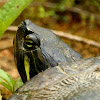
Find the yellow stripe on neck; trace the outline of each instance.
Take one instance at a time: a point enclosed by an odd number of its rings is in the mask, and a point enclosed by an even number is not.
[[[25,69],[27,77],[27,81],[31,80],[30,79],[30,73],[29,75],[30,67],[30,60],[27,55],[25,55],[24,62]]]

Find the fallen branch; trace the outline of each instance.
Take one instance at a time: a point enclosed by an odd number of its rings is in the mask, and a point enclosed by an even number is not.
[[[98,42],[96,42],[92,40],[84,38],[79,36],[73,35],[69,33],[64,33],[66,32],[52,30],[55,34],[61,37],[68,38],[68,39],[76,41],[85,43],[89,45],[96,46],[94,47],[100,48],[100,43]],[[13,46],[13,39],[11,38],[12,39],[2,40],[0,42],[0,50],[9,49],[7,48],[12,48]],[[10,26],[10,28],[9,26],[7,30],[10,31],[17,31],[17,27],[15,26]],[[5,44],[7,45],[4,45]]]
[[[100,48],[100,43],[94,41],[89,39],[84,38],[79,36],[73,35],[69,33],[64,33],[66,32],[52,30],[55,34],[61,37],[67,38],[71,40],[74,40],[79,42],[83,42],[87,44],[92,45],[96,47]],[[10,26],[10,28],[9,26],[7,30],[14,31],[18,30],[17,29],[17,27],[15,26]]]
[[[57,31],[53,30],[53,32],[57,35],[61,37],[67,38],[71,40],[76,40],[74,41],[82,42],[87,44],[92,45],[96,47],[100,48],[100,43],[98,42],[96,42],[92,40],[84,38],[79,36],[73,35],[69,33],[66,33],[61,31]]]
[[[13,48],[13,39],[11,37],[10,39],[2,40],[0,40],[0,51],[11,48]]]
[[[17,31],[18,27],[16,26],[9,26],[7,29],[7,31]]]

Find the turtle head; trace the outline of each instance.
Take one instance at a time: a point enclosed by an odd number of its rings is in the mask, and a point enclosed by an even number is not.
[[[44,51],[42,44],[41,46],[41,38],[42,38],[40,34],[36,34],[41,32],[42,31],[38,32],[38,26],[35,26],[35,23],[34,25],[31,21],[27,20],[26,20],[20,24],[16,33],[16,35],[14,39],[14,57],[17,68],[22,79],[24,83],[37,74],[42,71],[46,69],[51,66],[56,65],[58,64],[50,58],[50,57],[46,51],[45,53],[45,49]]]

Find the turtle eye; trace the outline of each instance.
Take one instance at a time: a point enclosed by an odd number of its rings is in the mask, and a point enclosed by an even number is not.
[[[39,48],[40,44],[40,41],[39,36],[35,33],[27,35],[25,39],[29,41],[26,42],[30,45],[33,44],[33,45],[37,45]]]
[[[33,34],[29,34],[25,37],[24,42],[24,48],[27,50],[33,50],[37,49],[40,45],[40,41],[37,35],[35,33]]]
[[[28,39],[25,39],[25,44],[28,48],[32,48],[34,44],[32,40]]]
[[[37,46],[32,39],[25,39],[24,42],[24,48],[29,51],[31,50],[35,50],[37,47],[35,46]]]

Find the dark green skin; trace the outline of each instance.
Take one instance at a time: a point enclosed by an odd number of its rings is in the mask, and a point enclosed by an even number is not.
[[[14,44],[15,46],[14,50],[16,63],[18,70],[24,83],[27,81],[26,74],[24,66],[24,59],[26,54],[30,60],[30,76],[31,78],[40,72],[43,71],[48,68],[51,67],[57,66],[59,63],[64,62],[70,62],[80,60],[82,58],[81,55],[76,52],[61,40],[51,31],[47,29],[40,27],[34,24],[30,21],[28,20],[24,20],[26,21],[22,22],[20,26],[19,26],[17,31],[15,40],[16,40]],[[30,40],[34,42],[30,45],[34,45],[31,47],[27,47],[25,40]],[[35,64],[34,63],[34,58],[35,60]],[[36,67],[35,65],[36,64]]]
[[[45,71],[40,73],[34,77],[29,81],[25,83],[22,87],[17,90],[15,94],[10,97],[9,100],[100,100],[100,56],[97,57],[89,58],[78,60],[80,61],[75,61],[71,63],[63,63],[58,66],[53,67],[46,70]],[[76,65],[77,67],[77,68],[75,67]]]

